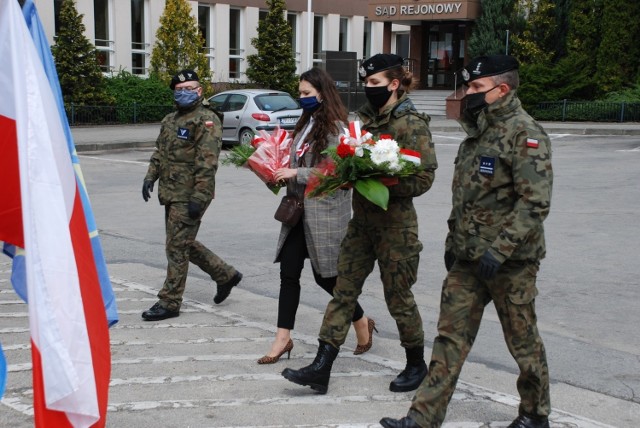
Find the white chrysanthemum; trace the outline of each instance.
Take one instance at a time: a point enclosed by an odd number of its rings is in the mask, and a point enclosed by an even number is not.
[[[399,160],[399,147],[396,141],[391,139],[380,139],[370,148],[371,154],[370,158],[372,162],[377,165],[380,165],[385,162],[389,162],[389,169],[396,171],[400,169]]]

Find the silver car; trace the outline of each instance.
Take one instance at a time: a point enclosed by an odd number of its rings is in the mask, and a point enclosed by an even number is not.
[[[222,139],[225,144],[250,144],[252,140],[259,130],[271,131],[278,126],[282,129],[293,130],[302,112],[297,102],[287,92],[263,89],[241,89],[221,92],[208,99],[213,108],[224,114]]]

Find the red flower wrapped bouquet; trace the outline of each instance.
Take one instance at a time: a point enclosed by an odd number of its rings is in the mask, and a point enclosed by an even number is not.
[[[374,139],[371,134],[360,129],[360,125],[358,121],[349,123],[349,127],[340,138],[340,142],[337,147],[326,149],[329,158],[318,166],[318,171],[315,178],[308,183],[306,193],[310,196],[320,196],[332,193],[338,189],[352,186],[363,196],[373,203],[386,210],[388,205],[389,191],[387,186],[397,183],[398,178],[414,174],[420,170],[420,153],[415,151],[400,148],[392,136],[383,134]]]
[[[259,135],[253,139],[251,146],[239,146],[232,149],[222,164],[232,164],[238,167],[244,166],[253,171],[259,178],[273,189],[275,194],[279,189],[279,185],[274,178],[274,174],[278,169],[290,166],[290,151],[292,139],[287,131],[276,127],[272,133],[270,134],[265,131],[260,131]]]

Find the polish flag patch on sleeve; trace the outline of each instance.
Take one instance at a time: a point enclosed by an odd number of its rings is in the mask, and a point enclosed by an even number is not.
[[[210,128],[214,126],[214,125],[213,121],[205,121],[205,126],[208,128]]]
[[[538,148],[539,144],[539,141],[536,139],[531,138],[527,138],[526,142],[526,146],[530,148]]]

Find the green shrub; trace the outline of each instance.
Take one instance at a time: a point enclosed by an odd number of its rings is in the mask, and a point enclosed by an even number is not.
[[[134,103],[148,105],[173,105],[173,93],[167,85],[155,77],[143,78],[132,74],[126,71],[122,70],[117,74],[107,79],[107,93],[114,98],[118,106],[129,105]]]
[[[631,87],[615,92],[609,93],[604,99],[604,101],[630,102],[640,102],[640,77],[637,82]]]

